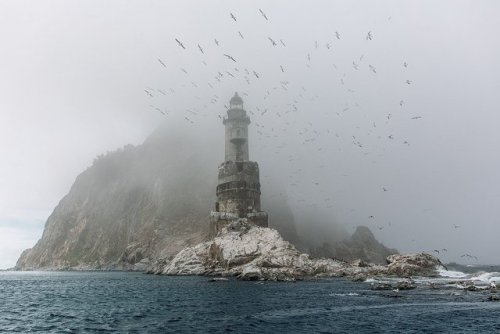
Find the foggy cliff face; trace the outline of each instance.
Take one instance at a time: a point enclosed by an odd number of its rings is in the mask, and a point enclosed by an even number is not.
[[[140,147],[126,146],[122,149],[97,157],[92,166],[78,176],[69,193],[63,198],[47,221],[41,240],[19,260],[18,266],[29,267],[117,267],[138,262],[142,259],[170,255],[187,245],[202,240],[207,230],[206,218],[211,205],[215,165],[209,154],[187,138],[160,130],[155,133]]]
[[[214,204],[217,166],[221,162],[211,149],[215,143],[210,140],[200,142],[194,133],[185,133],[164,127],[159,129],[148,138],[144,144],[136,147],[129,145],[121,149],[97,157],[92,166],[78,176],[69,193],[60,202],[47,221],[42,238],[31,250],[24,252],[17,266],[25,268],[33,267],[60,268],[69,267],[92,268],[126,268],[144,259],[167,258],[186,246],[199,242],[205,238],[208,231],[208,215]],[[271,224],[281,230],[284,236],[292,241],[297,240],[292,214],[285,201],[270,200],[267,204],[274,218]]]

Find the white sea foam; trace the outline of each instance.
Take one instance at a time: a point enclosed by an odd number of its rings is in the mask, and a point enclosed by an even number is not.
[[[331,293],[333,294],[329,294],[329,296],[359,296],[359,294],[357,293]]]
[[[465,273],[459,271],[447,270],[443,268],[439,268],[438,271],[438,272],[441,277],[450,278],[466,278],[468,275]]]
[[[500,283],[500,273],[496,272],[480,272],[470,277],[471,280],[486,283],[492,283],[490,282]]]

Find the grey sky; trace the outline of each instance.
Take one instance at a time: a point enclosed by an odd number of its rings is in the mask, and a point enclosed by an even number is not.
[[[94,156],[130,143],[139,145],[160,122],[198,130],[200,141],[208,134],[222,137],[223,131],[219,116],[235,90],[241,93],[252,118],[250,156],[260,163],[263,188],[266,192],[266,175],[276,175],[278,168],[291,205],[297,210],[304,206],[331,214],[333,220],[349,227],[367,224],[385,244],[405,252],[448,248],[442,259],[465,262],[462,253],[477,255],[482,263],[499,263],[500,172],[498,94],[500,86],[499,2],[493,1],[186,1],[0,1],[0,153],[0,268],[12,266],[23,248],[32,246],[40,236],[45,220],[70,187],[76,176],[92,163]],[[268,22],[259,14],[259,7],[268,15]],[[176,37],[186,46],[185,50],[176,45]],[[234,56],[236,63],[227,59],[224,54]],[[273,47],[268,36],[278,43]]]

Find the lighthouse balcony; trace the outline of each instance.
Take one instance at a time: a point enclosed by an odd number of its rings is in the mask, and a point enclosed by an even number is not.
[[[247,140],[246,138],[242,137],[238,137],[230,139],[230,142],[236,145],[240,145],[244,144]]]

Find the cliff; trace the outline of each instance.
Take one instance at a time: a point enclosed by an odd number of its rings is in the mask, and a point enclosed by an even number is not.
[[[395,249],[392,249],[385,246],[376,240],[373,234],[367,226],[358,226],[352,236],[341,241],[334,243],[325,242],[319,247],[311,248],[311,255],[315,257],[331,257],[349,261],[359,259],[370,263],[385,264],[388,256],[399,252]]]
[[[135,147],[130,145],[116,151],[97,157],[92,165],[77,177],[69,192],[60,202],[47,220],[42,237],[33,248],[23,252],[16,265],[16,269],[124,269],[141,270],[146,268],[153,259],[171,257],[184,248],[205,240],[208,230],[208,216],[215,200],[215,190],[219,157],[213,153],[214,143],[207,139],[201,143],[193,133],[175,132],[160,128],[141,145]],[[270,225],[279,228],[286,238],[293,241],[297,239],[290,209],[283,201],[272,201],[268,203],[273,219]]]

